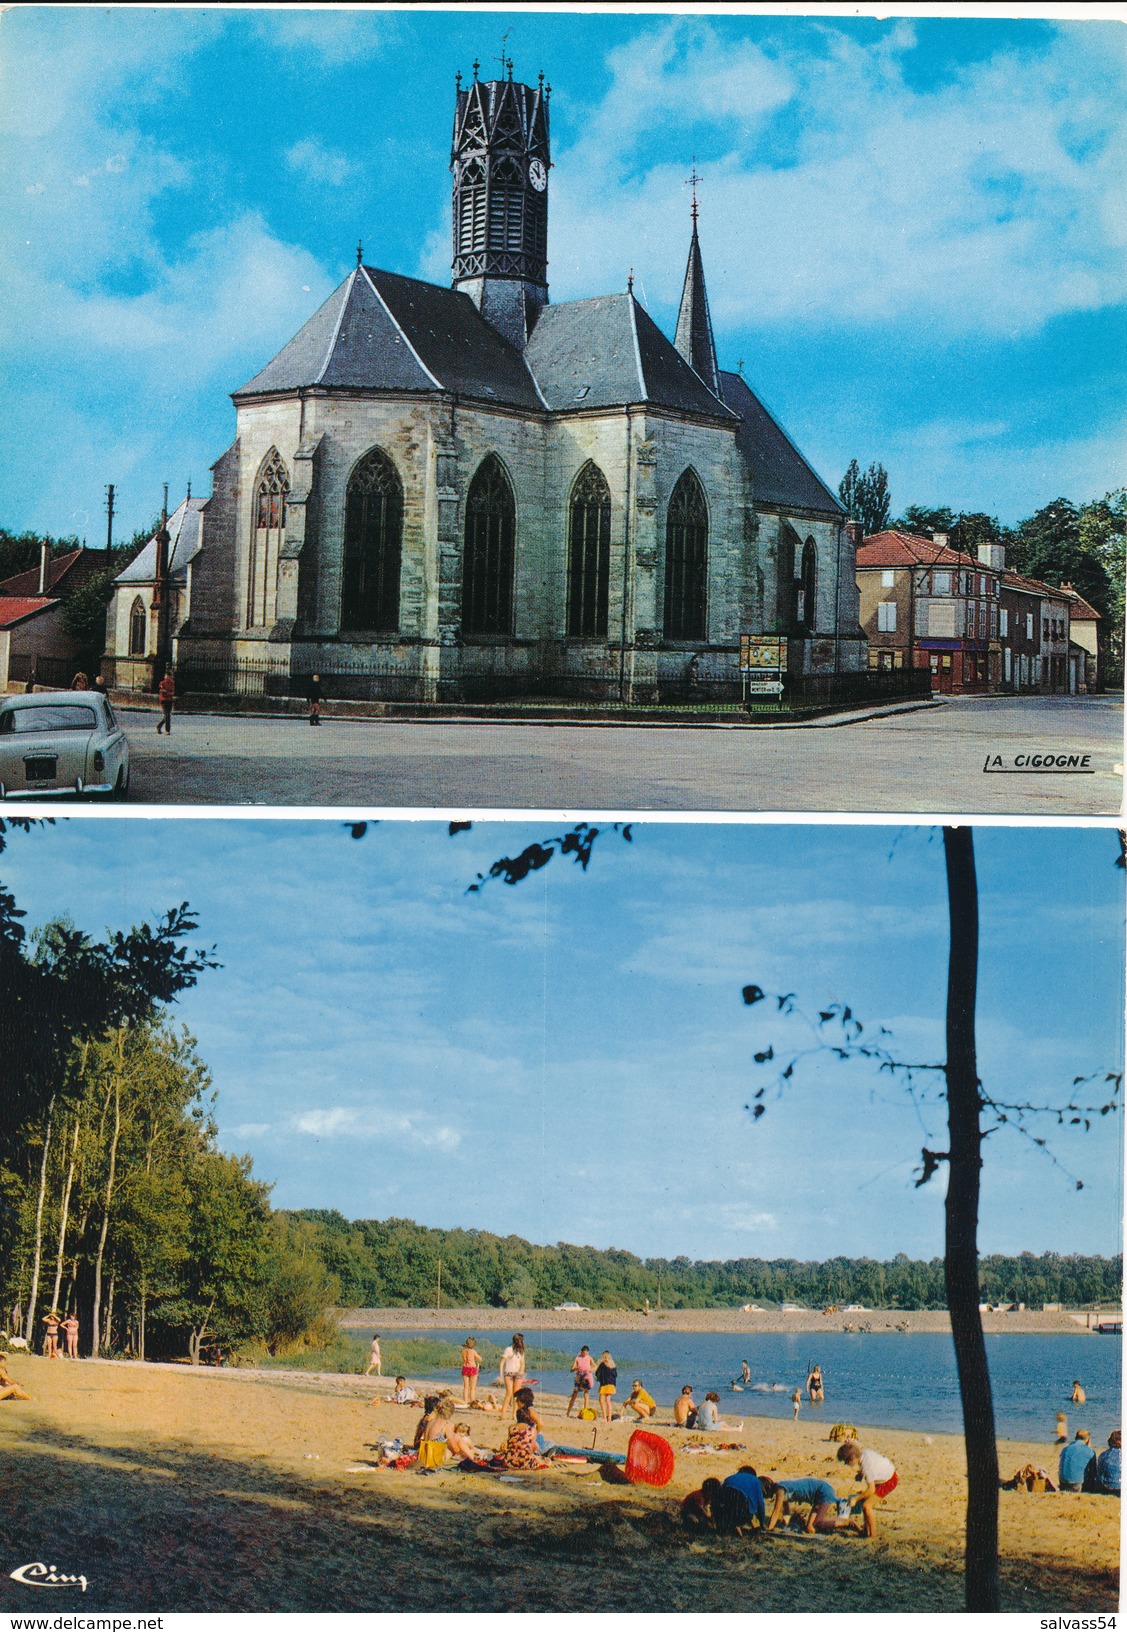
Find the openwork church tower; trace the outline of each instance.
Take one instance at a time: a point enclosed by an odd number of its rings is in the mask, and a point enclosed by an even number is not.
[[[534,325],[540,308],[547,303],[547,208],[549,167],[548,92],[541,81],[536,89],[513,81],[510,67],[507,80],[480,83],[475,65],[473,85],[457,89],[452,158],[453,183],[453,287],[469,295],[487,319],[518,346],[523,346]]]
[[[644,701],[738,697],[741,636],[787,633],[792,671],[829,673],[863,666],[852,551],[840,505],[741,376],[718,366],[695,209],[676,340],[665,335],[627,285],[621,292],[550,304],[548,283],[549,87],[514,82],[509,64],[500,79],[456,83],[452,147],[453,251],[451,286],[441,287],[357,259],[357,265],[291,341],[234,395],[237,437],[215,465],[212,497],[193,501],[192,551],[184,550],[174,652],[184,688],[297,691],[316,670],[328,695],[415,701],[547,696]],[[135,577],[118,589],[109,654],[144,676],[144,585]]]

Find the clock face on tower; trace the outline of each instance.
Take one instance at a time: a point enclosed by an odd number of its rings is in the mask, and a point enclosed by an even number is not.
[[[547,172],[544,164],[539,158],[535,158],[530,161],[528,175],[532,187],[538,191],[544,191],[547,181]]]

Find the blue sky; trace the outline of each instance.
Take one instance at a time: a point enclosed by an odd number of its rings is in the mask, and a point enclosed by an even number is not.
[[[870,1030],[886,1024],[906,1059],[942,1060],[947,938],[942,837],[928,828],[648,823],[635,826],[633,843],[601,839],[587,874],[558,859],[523,885],[465,893],[477,871],[551,828],[491,823],[450,839],[443,822],[382,822],[356,843],[335,820],[72,819],[10,840],[0,872],[35,924],[65,910],[84,928],[125,927],[187,898],[224,964],[177,1006],[214,1075],[224,1148],[250,1152],[279,1205],[336,1207],[348,1216],[395,1216],[673,1256],[931,1256],[942,1251],[942,1181],[914,1189],[921,1146],[946,1149],[942,1105],[915,1105],[895,1083],[822,1056],[806,1063],[757,1124],[744,1109],[761,1079],[752,1053],[808,1041],[802,1030],[740,1000],[745,983],[796,995],[807,1010],[846,1000]],[[1117,1068],[1122,1055],[1123,879],[1111,830],[986,828],[976,835],[983,930],[978,1035],[982,1081],[997,1099],[1058,1101],[1078,1074]],[[984,1251],[1117,1251],[1120,1243],[1122,1123],[1110,1116],[1085,1135],[1070,1127],[1041,1130],[1082,1191],[1030,1144],[1003,1128],[987,1142],[980,1242]]]
[[[444,282],[449,278],[449,143],[454,73],[478,55],[493,74],[504,31],[519,77],[544,69],[554,89],[549,275],[556,300],[621,290],[633,266],[639,293],[667,333],[674,325],[689,232],[686,178],[694,155],[701,172],[701,235],[721,363],[744,372],[832,485],[853,456],[886,463],[895,506],[944,502],[1014,521],[1057,496],[1090,499],[1122,481],[1125,385],[1124,192],[1127,98],[1124,26],[1116,21],[649,15],[396,10],[339,12],[18,7],[0,20],[0,138],[4,145],[0,385],[16,435],[0,468],[0,524],[104,537],[104,483],[117,483],[121,533],[149,520],[164,481],[209,492],[209,467],[234,437],[229,393],[262,367],[348,271],[360,236],[371,264]]]

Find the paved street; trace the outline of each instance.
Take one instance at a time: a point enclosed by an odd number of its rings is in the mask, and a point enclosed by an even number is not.
[[[1121,698],[948,699],[942,706],[846,724],[769,729],[539,724],[469,720],[328,720],[317,730],[300,718],[248,718],[179,714],[170,740],[155,733],[156,712],[122,710],[134,764],[130,803],[232,804],[431,808],[561,808],[592,811],[631,810],[947,812],[1070,816],[1119,813],[1122,797],[1123,703]],[[1012,773],[1016,755],[1088,753],[1094,774]],[[998,755],[1004,773],[984,774],[987,757]]]

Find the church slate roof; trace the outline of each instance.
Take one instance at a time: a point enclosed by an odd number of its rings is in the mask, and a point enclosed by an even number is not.
[[[169,576],[183,578],[189,563],[199,552],[202,545],[202,512],[207,500],[193,497],[184,500],[168,518],[167,526],[170,537],[169,550]],[[156,541],[155,535],[113,581],[118,584],[141,583],[154,583],[156,571]]]
[[[787,435],[739,374],[720,371],[721,394],[724,402],[741,420],[737,443],[751,472],[755,498],[765,503],[830,512],[837,516],[844,515],[844,508],[839,499],[818,476]]]
[[[372,268],[358,267],[266,367],[233,395],[235,402],[251,396],[315,387],[398,392],[452,392],[463,397],[539,411],[544,408],[518,350],[483,318],[470,298],[457,291]]]
[[[523,357],[549,407],[556,412],[646,403],[729,422],[732,416],[686,363],[632,295],[623,293],[543,307]]]
[[[732,418],[631,295],[608,296],[544,307],[523,355],[482,316],[469,296],[452,289],[368,267],[358,267],[264,369],[233,395],[235,400],[311,387],[400,392],[452,392],[463,398],[536,411],[619,406],[643,402],[716,419]]]
[[[694,203],[694,225],[678,317],[674,343],[677,350],[689,363],[713,393],[720,395],[717,357],[704,276],[703,264],[696,227]]]

